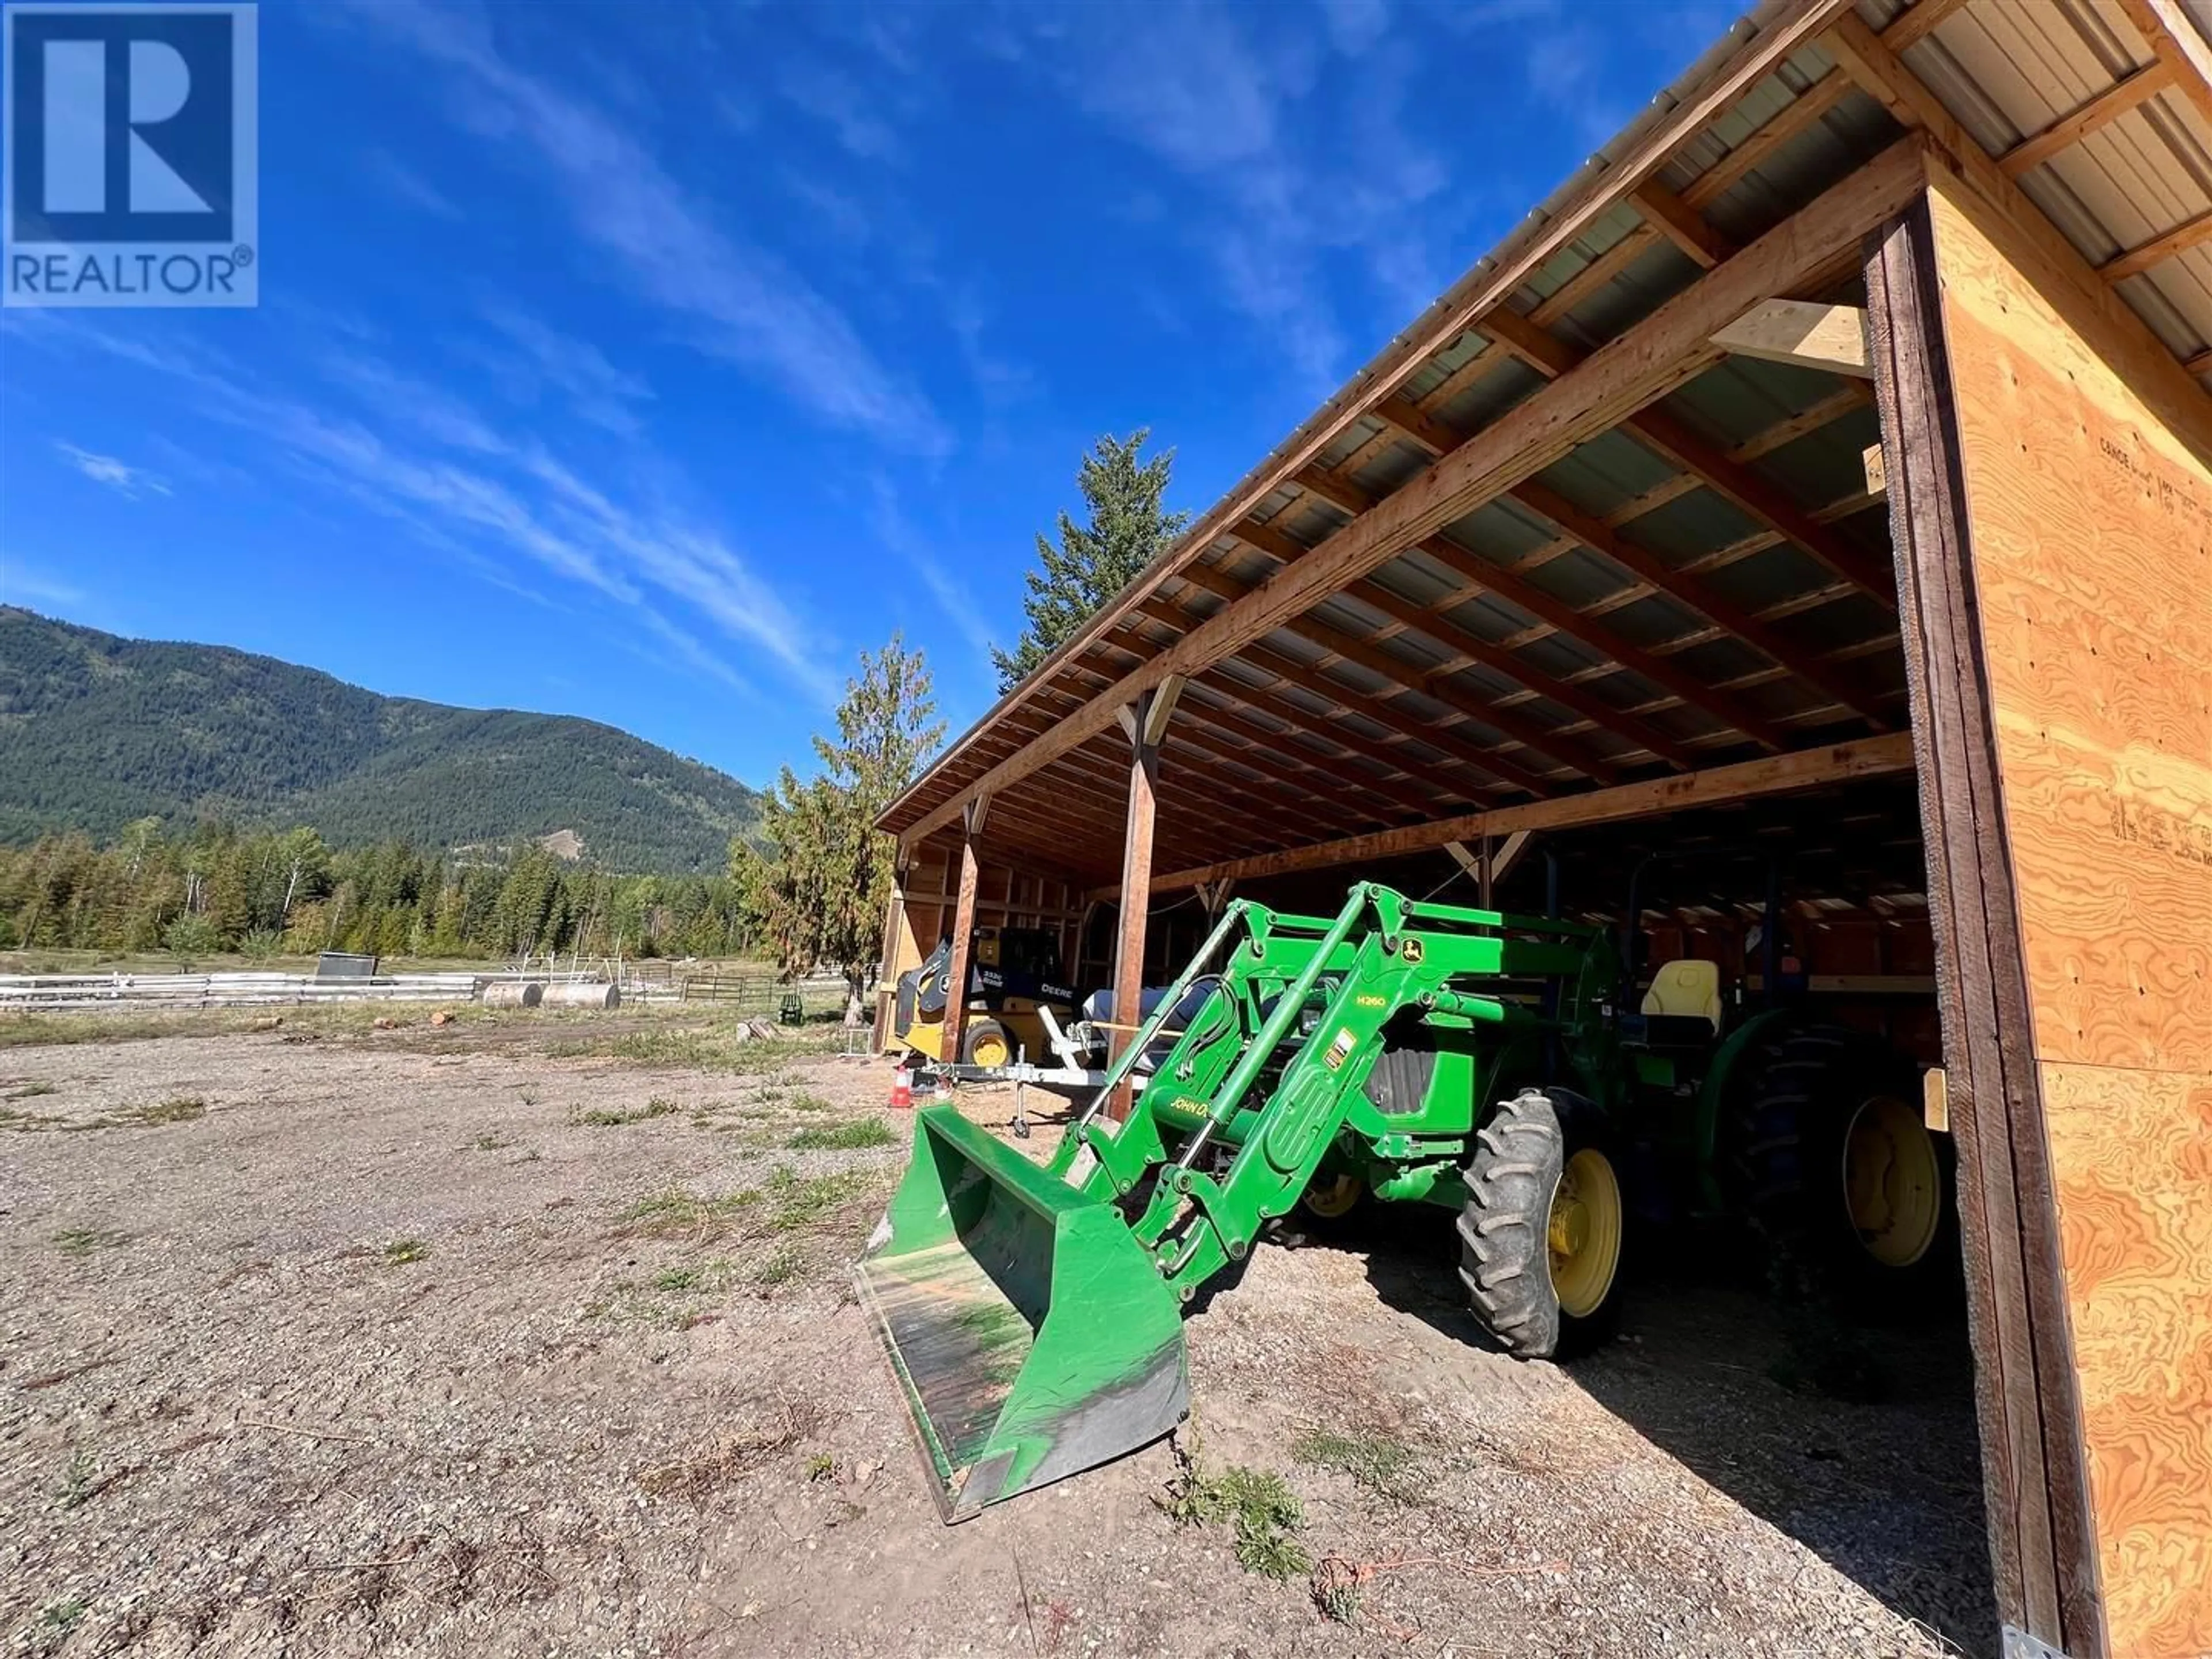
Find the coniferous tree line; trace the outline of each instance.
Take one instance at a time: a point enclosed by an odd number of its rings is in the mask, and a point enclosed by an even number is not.
[[[332,849],[313,827],[272,832],[210,823],[176,831],[148,817],[102,845],[78,833],[46,835],[27,848],[0,848],[0,949],[61,949],[125,952],[169,951],[185,957],[232,951],[254,956],[350,950],[389,957],[440,956],[497,959],[551,951],[623,957],[739,955],[752,944],[757,927],[739,883],[726,876],[626,875],[564,861],[528,841],[494,856],[458,857],[394,839],[362,848]]]

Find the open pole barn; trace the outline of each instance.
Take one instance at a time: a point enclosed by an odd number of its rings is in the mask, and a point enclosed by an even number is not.
[[[1362,878],[1524,908],[1633,920],[1657,956],[1714,955],[1749,977],[1762,960],[1744,925],[1778,880],[1812,989],[1918,1054],[1933,1075],[1924,1109],[1952,1135],[1995,1595],[2009,1653],[2146,1659],[2212,1652],[2212,52],[2193,3],[2153,0],[1783,0],[1759,8],[1210,509],[1174,547],[941,755],[882,817],[902,861],[884,942],[894,975],[949,938],[957,986],[975,924],[1056,927],[1082,982],[1114,986],[1121,1010],[1172,971],[1231,893],[1329,893]],[[1628,871],[1655,854],[1696,873],[1630,902]]]

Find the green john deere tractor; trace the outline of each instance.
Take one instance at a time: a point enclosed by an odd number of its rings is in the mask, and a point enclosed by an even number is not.
[[[1769,1231],[1829,1228],[1849,1250],[1906,1267],[1930,1255],[1942,1214],[1943,1172],[1900,1080],[1848,1084],[1850,1038],[1776,1012],[1729,1028],[1711,964],[1668,964],[1636,1013],[1619,1007],[1622,957],[1607,934],[1571,922],[1411,902],[1387,888],[1362,883],[1334,920],[1285,915],[1235,902],[1043,1166],[1034,1164],[945,1104],[919,1112],[912,1164],[858,1270],[951,1519],[1135,1449],[1172,1428],[1188,1407],[1181,1308],[1300,1200],[1325,1215],[1360,1197],[1434,1204],[1457,1213],[1462,1279],[1474,1316],[1513,1354],[1550,1358],[1602,1337],[1615,1313],[1632,1186],[1664,1188],[1686,1213],[1748,1212]],[[1126,1122],[1103,1110],[1137,1055],[1158,1060]]]

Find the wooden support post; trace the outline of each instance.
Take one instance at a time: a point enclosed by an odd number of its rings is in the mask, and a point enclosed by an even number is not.
[[[1116,1058],[1133,1040],[1141,1020],[1141,998],[1156,814],[1160,743],[1184,682],[1173,675],[1160,685],[1141,694],[1116,712],[1132,748],[1121,886],[1119,890],[1120,927],[1114,975],[1112,1053]],[[1106,1110],[1117,1121],[1127,1117],[1133,1092],[1127,1082],[1117,1088]]]
[[[910,868],[910,853],[902,846],[896,855],[893,887],[887,905],[881,942],[878,970],[874,988],[875,1017],[871,1050],[878,1054],[884,1053],[890,1039],[891,995],[900,970],[898,944],[902,933],[905,915],[905,890]]]
[[[1929,208],[1923,202],[1871,242],[1866,272],[1927,854],[1949,1115],[1959,1148],[1958,1194],[1994,1585],[2003,1626],[2034,1638],[2039,1650],[2090,1657],[2106,1654],[2086,1490],[2081,1421],[2056,1243],[2044,1115],[1996,750],[1996,736],[1970,532],[1960,425]]]
[[[951,949],[946,971],[946,1002],[943,1026],[942,1058],[950,1064],[959,1061],[964,1031],[968,984],[970,973],[980,870],[976,843],[988,816],[990,797],[980,795],[963,806],[963,837],[961,844],[959,876],[951,934]]]

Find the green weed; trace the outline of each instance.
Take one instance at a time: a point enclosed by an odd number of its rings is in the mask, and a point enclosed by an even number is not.
[[[74,1452],[64,1472],[51,1489],[55,1506],[63,1511],[72,1511],[83,1506],[95,1492],[94,1478],[97,1472],[97,1462],[88,1449],[81,1448]]]
[[[122,1231],[109,1229],[73,1228],[58,1231],[52,1236],[52,1242],[64,1255],[81,1258],[89,1255],[98,1249],[116,1248],[128,1243],[131,1236]]]
[[[41,1609],[39,1617],[41,1626],[64,1637],[75,1629],[88,1609],[88,1604],[81,1598],[72,1596],[52,1601]]]
[[[753,1276],[755,1282],[765,1287],[773,1287],[788,1283],[799,1277],[805,1266],[804,1255],[795,1248],[787,1244],[776,1249],[755,1269]]]
[[[788,1165],[780,1165],[773,1171],[767,1184],[767,1193],[774,1206],[769,1224],[777,1231],[792,1231],[816,1224],[874,1184],[870,1175],[857,1171],[844,1171],[803,1179]]]
[[[1403,1504],[1419,1501],[1425,1488],[1419,1460],[1412,1449],[1387,1435],[1370,1431],[1344,1433],[1316,1428],[1301,1435],[1292,1443],[1292,1457],[1302,1464],[1340,1471],[1369,1491]]]
[[[799,1092],[785,1103],[790,1109],[799,1112],[813,1113],[830,1110],[830,1103],[822,1097],[810,1092]],[[772,1097],[764,1091],[761,1097],[765,1101]]]
[[[602,1108],[587,1110],[571,1121],[576,1123],[593,1127],[620,1127],[673,1115],[681,1109],[675,1102],[661,1097],[653,1097],[641,1107],[627,1109]]]
[[[750,1188],[717,1197],[705,1197],[682,1188],[671,1188],[635,1201],[619,1218],[645,1237],[708,1238],[726,1233],[744,1212],[762,1202],[761,1192]]]
[[[476,1136],[471,1143],[475,1151],[489,1152],[507,1149],[517,1144],[514,1138],[496,1132],[485,1132]]]
[[[819,1452],[810,1458],[806,1466],[806,1479],[812,1483],[833,1479],[835,1473],[835,1459],[831,1454]]]
[[[1192,1526],[1228,1525],[1232,1530],[1237,1559],[1248,1571],[1279,1582],[1311,1571],[1312,1560],[1294,1534],[1304,1524],[1302,1504],[1279,1474],[1232,1465],[1210,1474],[1201,1468],[1196,1452],[1176,1446],[1178,1471],[1160,1505],[1177,1523]]]
[[[16,1101],[52,1095],[58,1092],[58,1085],[43,1082],[33,1082],[0,1096],[0,1099]]]
[[[407,1265],[427,1259],[432,1254],[430,1245],[422,1239],[410,1237],[389,1242],[382,1248],[382,1258],[387,1266]]]
[[[891,1130],[879,1118],[867,1117],[832,1125],[806,1127],[793,1136],[787,1144],[791,1150],[863,1150],[891,1145],[895,1138]]]
[[[177,1096],[155,1103],[136,1108],[125,1115],[129,1121],[148,1127],[198,1121],[204,1116],[207,1109],[204,1099],[195,1096]]]

